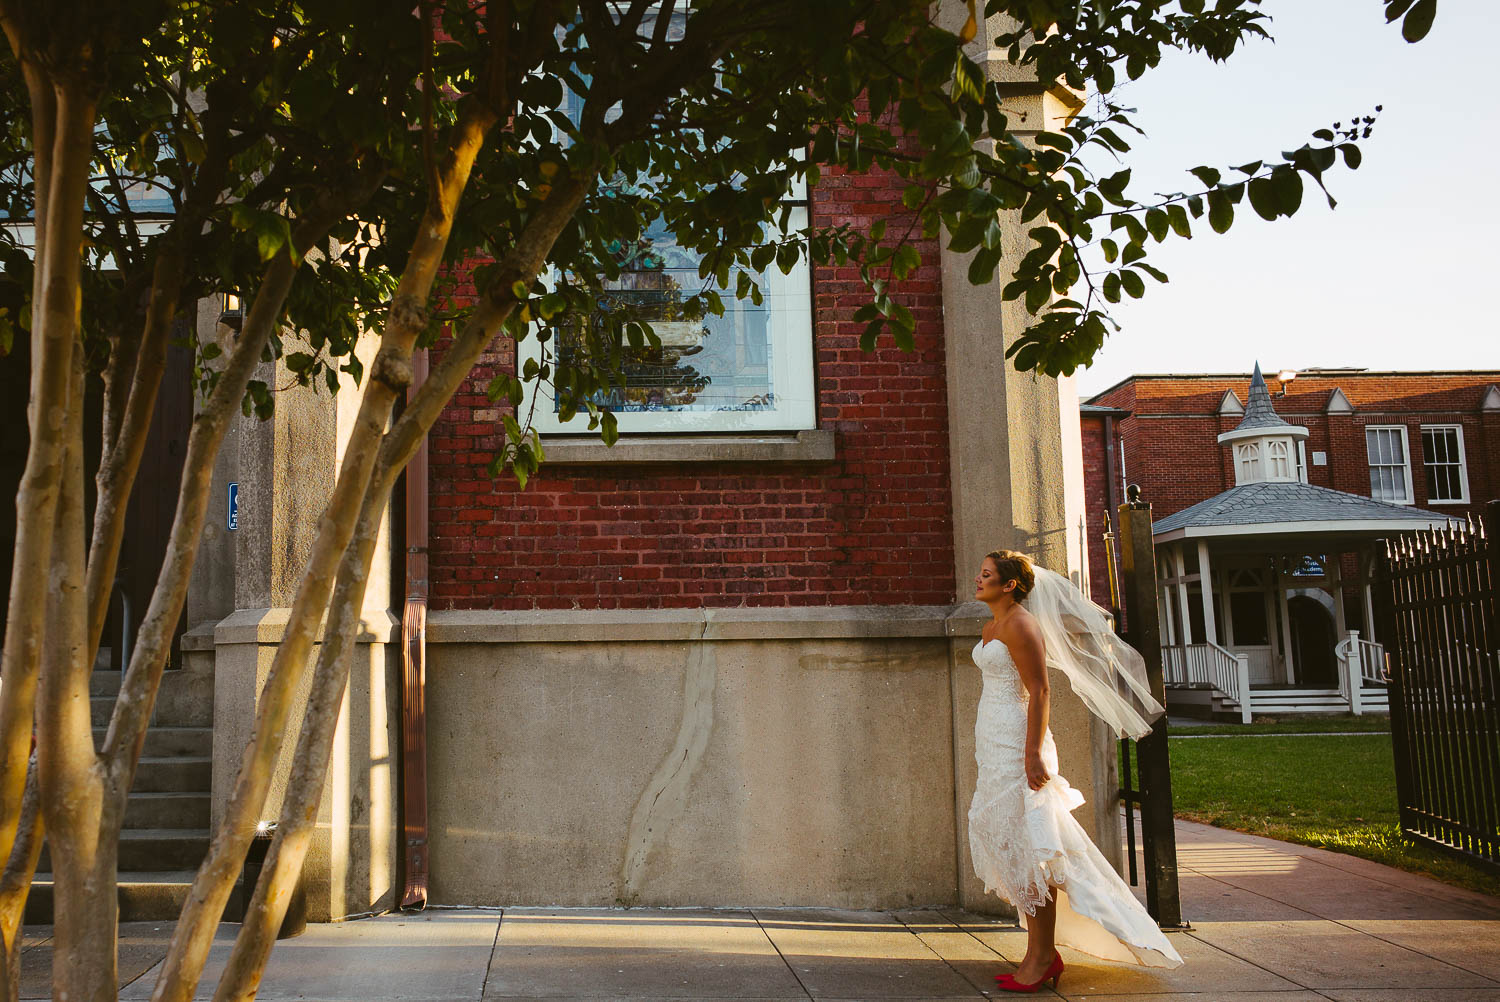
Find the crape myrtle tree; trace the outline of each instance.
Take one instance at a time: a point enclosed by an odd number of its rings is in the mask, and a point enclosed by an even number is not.
[[[1256,0],[970,0],[939,25],[936,9],[920,2],[598,0],[238,0],[234,3],[0,0],[9,49],[0,59],[0,212],[0,343],[29,342],[29,450],[17,500],[17,534],[0,680],[0,961],[9,998],[18,994],[21,914],[45,836],[55,876],[54,995],[74,1000],[115,997],[116,851],[126,800],[203,528],[214,459],[234,414],[269,416],[277,389],[253,378],[258,364],[279,356],[299,384],[333,394],[343,378],[361,386],[359,411],[267,681],[233,792],[175,931],[153,998],[189,1000],[267,793],[278,749],[295,738],[294,764],[272,849],[215,998],[252,998],[311,837],[380,519],[396,478],[486,347],[498,337],[582,344],[564,368],[544,361],[495,378],[489,393],[512,408],[493,468],[525,482],[544,458],[539,440],[514,413],[528,381],[551,381],[562,404],[613,443],[615,418],[598,400],[619,385],[631,351],[660,343],[645,318],[599,306],[630,248],[656,223],[703,257],[702,287],[683,291],[686,315],[722,311],[725,297],[761,297],[754,274],[801,259],[857,265],[867,286],[865,346],[885,335],[910,348],[915,327],[900,285],[917,265],[916,235],[972,254],[971,282],[999,281],[1034,317],[1009,349],[1018,368],[1059,375],[1089,361],[1111,329],[1107,305],[1166,278],[1147,261],[1154,244],[1204,227],[1223,233],[1245,203],[1265,219],[1291,215],[1339,162],[1354,168],[1371,118],[1332,124],[1294,150],[1234,167],[1193,167],[1181,192],[1137,198],[1121,165],[1131,123],[1112,93],[1177,48],[1219,60],[1268,27]],[[101,748],[92,740],[87,697],[124,529],[175,319],[206,296],[243,296],[244,324],[233,339],[194,338],[196,410],[164,561]],[[890,172],[904,180],[909,228],[793,227],[782,197],[828,170]],[[995,48],[1091,102],[1063,128],[1023,144],[1011,130],[1003,94],[964,49]],[[91,379],[103,386],[99,460],[85,470],[83,396]],[[1386,14],[1414,41],[1431,25],[1434,0],[1385,0]],[[476,302],[454,309],[443,284],[475,259]],[[412,388],[411,354],[449,337],[427,380]],[[1031,222],[1025,246],[1002,246],[1000,212]],[[294,693],[311,670],[311,696],[300,724],[290,719]],[[353,353],[361,335],[379,341],[368,370]]]

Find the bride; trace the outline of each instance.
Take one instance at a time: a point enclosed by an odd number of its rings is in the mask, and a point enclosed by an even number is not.
[[[1060,944],[1103,959],[1172,968],[1183,961],[1070,813],[1085,801],[1058,772],[1057,752],[1049,726],[1048,665],[1061,669],[1089,709],[1121,733],[1139,737],[1152,729],[1147,719],[1163,712],[1150,693],[1141,657],[1114,635],[1107,615],[1083,596],[1066,578],[1033,565],[1026,555],[1003,549],[987,554],[976,578],[975,598],[988,604],[993,614],[972,654],[984,677],[976,724],[977,785],[969,814],[969,837],[975,870],[987,888],[1015,905],[1029,934],[1026,955],[1014,973],[996,976],[1003,991],[1034,992],[1049,979],[1056,986],[1064,966],[1055,946]]]

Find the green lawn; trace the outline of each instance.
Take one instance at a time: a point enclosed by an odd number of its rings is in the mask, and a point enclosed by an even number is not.
[[[1390,735],[1373,733],[1348,736],[1203,738],[1170,741],[1174,807],[1179,817],[1282,840],[1348,853],[1486,893],[1500,895],[1500,880],[1427,848],[1404,844],[1400,839]]]

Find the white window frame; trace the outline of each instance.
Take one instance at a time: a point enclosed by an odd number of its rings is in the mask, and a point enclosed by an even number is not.
[[[1258,441],[1237,444],[1235,451],[1237,484],[1245,484],[1258,482],[1264,478],[1262,457],[1260,445]]]
[[[811,270],[804,255],[799,255],[798,263],[785,275],[773,262],[762,275],[761,289],[766,303],[771,306],[770,381],[776,406],[763,410],[682,411],[614,411],[619,434],[748,433],[808,431],[817,428],[817,405],[814,369]],[[553,383],[534,380],[526,383],[520,414],[533,413],[532,424],[541,435],[596,435],[588,430],[588,411],[582,408],[571,421],[563,422],[556,412]],[[521,343],[518,355],[521,368],[528,358],[541,362],[542,348],[534,332]],[[804,228],[810,209],[806,204],[794,205],[789,223],[792,229]],[[731,292],[722,292],[728,309],[738,304]],[[554,346],[549,342],[548,355],[555,369]]]
[[[663,435],[701,433],[730,434],[809,431],[817,429],[817,387],[814,358],[814,310],[811,267],[805,252],[787,274],[773,260],[761,277],[760,290],[770,309],[769,377],[775,406],[762,410],[686,411],[613,411],[619,435]],[[597,430],[590,432],[588,408],[581,408],[570,421],[563,422],[556,413],[554,383],[536,379],[523,382],[523,398],[516,415],[531,415],[531,426],[544,436],[575,435],[597,438]],[[811,194],[805,176],[796,180],[781,205],[790,210],[788,229],[793,232],[808,228],[811,217]],[[530,334],[517,348],[517,374],[523,373],[527,358],[542,363],[542,346],[536,335],[539,325],[532,324]],[[733,285],[721,292],[727,311],[741,301],[732,295]],[[556,369],[555,342],[548,345],[547,355],[554,374]],[[661,4],[652,3],[649,16],[654,21]],[[606,116],[609,121],[618,113],[618,105]],[[555,274],[543,275],[549,282],[555,280]],[[641,31],[649,30],[644,18]]]
[[[1308,460],[1306,446],[1306,441],[1302,439],[1298,439],[1296,443],[1297,459],[1296,478],[1298,482],[1305,483],[1309,483],[1308,474]]]
[[[1463,426],[1459,424],[1425,424],[1419,427],[1424,438],[1428,431],[1454,431],[1457,448],[1457,462],[1461,492],[1461,496],[1457,498],[1443,499],[1428,498],[1428,504],[1468,504],[1470,500],[1470,492],[1467,474],[1467,468]],[[1426,479],[1425,441],[1424,443],[1424,484]]]
[[[1295,479],[1292,456],[1289,442],[1281,440],[1272,440],[1267,443],[1267,479],[1275,481],[1291,481]]]
[[[1409,428],[1404,424],[1398,425],[1368,425],[1364,427],[1366,443],[1367,469],[1395,464],[1378,464],[1371,461],[1369,433],[1373,431],[1399,431],[1403,452],[1403,472],[1405,492],[1405,499],[1376,498],[1372,484],[1371,495],[1372,499],[1398,505],[1414,505],[1414,494],[1412,472],[1412,455],[1409,444]]]

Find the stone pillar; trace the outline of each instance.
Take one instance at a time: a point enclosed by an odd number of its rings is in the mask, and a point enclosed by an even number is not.
[[[1006,268],[988,285],[972,286],[966,278],[971,257],[942,248],[941,255],[956,574],[960,602],[972,595],[970,585],[983,554],[998,547],[1027,551],[1039,564],[1066,575],[1070,571],[1068,507],[1062,407],[1076,408],[1076,397],[1063,398],[1056,379],[1016,371],[1004,354],[1031,320],[1022,302],[1001,300]],[[1117,867],[1121,861],[1114,740],[1095,721],[1059,673],[1053,673],[1051,719],[1063,774],[1091,800],[1074,815]],[[953,692],[960,903],[977,911],[1009,911],[975,879],[967,841],[967,808],[976,782],[973,735],[980,676],[968,653],[971,643],[953,644]],[[1079,108],[1075,95],[1061,88],[1042,87],[1028,68],[1013,66],[987,43],[1004,29],[998,19],[989,19],[968,50],[989,78],[1005,84],[1008,116],[1022,138],[1057,126]],[[1001,213],[1002,238],[1018,259],[1029,241],[1017,211]],[[952,629],[959,636],[989,615],[982,605],[968,602],[955,611]],[[938,22],[956,31],[968,14],[964,3],[941,3]]]
[[[229,483],[239,483],[239,421],[235,421],[230,428],[216,458],[213,481],[207,513],[186,601],[186,618],[189,629],[208,628],[235,610],[235,567],[237,531],[229,529],[228,512]],[[222,352],[216,365],[226,361],[233,344],[234,330],[218,322],[222,311],[222,300],[214,297],[198,301],[196,327],[201,343],[217,343]],[[194,399],[195,412],[201,404],[201,399]]]
[[[345,443],[361,394],[348,377],[335,399],[321,385],[300,389],[282,363],[263,364],[256,376],[274,389],[277,407],[271,420],[241,419],[236,429],[240,527],[234,531],[233,611],[215,627],[215,719],[212,817],[218,825],[252,731],[256,709],[337,474]],[[319,814],[318,830],[304,867],[311,920],[327,921],[389,907],[396,889],[396,752],[399,742],[399,623],[388,611],[390,566],[388,520],[369,577],[361,629]],[[279,812],[317,651],[315,647],[306,670],[262,818],[273,821]],[[359,348],[367,366],[378,342],[368,335]],[[296,350],[295,339],[287,336],[287,351]]]

